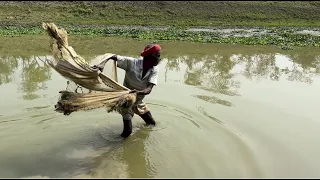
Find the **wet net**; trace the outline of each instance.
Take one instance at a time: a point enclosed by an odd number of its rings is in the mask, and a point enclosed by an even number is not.
[[[67,89],[59,92],[61,95],[55,107],[57,112],[60,112],[68,115],[76,111],[84,111],[104,107],[106,107],[109,112],[115,111],[121,113],[122,111],[131,109],[136,100],[136,93],[129,93],[130,90],[117,82],[117,76],[116,65],[114,61],[110,61],[107,59],[115,54],[107,53],[91,60],[91,65],[82,57],[76,53],[72,47],[68,45],[68,37],[67,33],[64,29],[60,29],[53,23],[43,23],[42,25],[50,37],[50,47],[52,54],[52,59],[47,59],[47,63],[61,75],[70,81],[67,82]]]

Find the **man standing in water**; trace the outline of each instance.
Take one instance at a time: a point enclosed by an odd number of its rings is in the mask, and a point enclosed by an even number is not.
[[[109,58],[110,59],[117,61],[117,67],[118,67],[126,71],[123,85],[128,88],[132,90],[131,92],[137,92],[137,97],[136,102],[133,107],[131,111],[122,114],[123,122],[123,131],[121,136],[125,138],[129,136],[132,132],[132,120],[134,113],[139,115],[148,125],[155,125],[155,121],[143,100],[145,96],[151,93],[153,86],[157,85],[158,73],[158,68],[157,66],[160,61],[160,53],[161,47],[157,44],[150,44],[145,47],[141,54],[142,58],[137,59],[135,58],[117,55],[115,55]]]

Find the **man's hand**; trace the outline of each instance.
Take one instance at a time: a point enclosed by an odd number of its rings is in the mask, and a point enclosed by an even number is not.
[[[92,68],[97,69],[99,69],[102,73],[104,68],[104,67],[108,60],[112,59],[113,60],[117,61],[117,55],[114,55],[109,58],[103,61],[99,64],[97,65],[93,65]]]
[[[133,89],[135,90],[132,90],[128,93],[136,93],[138,95],[144,95],[149,94],[145,91],[147,90],[140,90],[142,91],[137,90]]]
[[[135,89],[133,90],[132,90],[128,93],[136,93],[138,95],[146,95],[146,94],[145,90],[141,90],[141,91]]]
[[[154,85],[155,84],[151,84],[151,82],[148,87],[146,89],[142,90],[138,91],[140,90],[135,90],[135,89],[130,91],[129,93],[136,93],[138,95],[146,95],[150,94]]]
[[[102,72],[104,68],[105,67],[102,67],[98,65],[93,65],[95,66],[91,66],[93,67],[91,68],[98,69]]]
[[[114,55],[109,58],[107,59],[113,59],[111,60],[117,61],[117,55]]]
[[[137,90],[133,89],[135,90],[130,90],[129,93],[137,93]]]

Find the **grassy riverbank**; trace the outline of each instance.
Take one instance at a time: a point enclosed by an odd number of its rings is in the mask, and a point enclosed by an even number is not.
[[[71,24],[130,25],[139,25],[148,26],[152,25],[161,26],[238,26],[311,26],[315,27],[320,25],[320,1],[229,1],[165,1],[107,1],[103,2],[91,1],[71,1],[73,2],[62,1],[0,1],[0,21],[3,25],[7,24],[24,25],[28,26],[33,25],[37,25],[43,21],[52,21],[61,24]]]
[[[314,1],[305,2],[299,1],[286,2],[274,1],[252,1],[248,2],[226,1],[187,2],[175,1],[139,1],[141,2],[120,1],[94,2],[96,1],[81,2],[27,1],[16,2],[14,1],[0,1],[0,36],[12,36],[41,34],[45,33],[41,26],[41,22],[53,22],[60,27],[64,28],[72,35],[121,36],[140,40],[145,39],[153,41],[176,40],[209,43],[227,43],[253,45],[276,45],[284,49],[291,49],[295,46],[306,47],[320,47],[320,37],[307,34],[301,34],[296,32],[300,30],[314,28],[318,30],[316,26],[320,26],[320,2]],[[216,27],[216,29],[242,27],[259,27],[248,35],[244,35],[244,30],[233,31],[228,33],[216,31],[189,31],[189,27]],[[134,27],[131,26],[140,26],[140,28]],[[152,28],[142,28],[147,26]],[[118,27],[109,27],[115,25]]]

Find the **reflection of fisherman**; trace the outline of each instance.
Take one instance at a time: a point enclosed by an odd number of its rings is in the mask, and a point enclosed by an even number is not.
[[[146,95],[150,94],[154,85],[157,85],[158,72],[158,68],[157,66],[160,61],[160,51],[161,47],[157,44],[150,44],[144,48],[144,50],[141,55],[144,59],[137,59],[130,57],[115,55],[109,58],[117,61],[117,66],[122,69],[126,71],[125,77],[123,85],[132,90],[131,92],[137,92],[137,97],[136,102],[131,111],[122,113],[123,121],[123,131],[121,135],[123,137],[128,137],[132,132],[132,124],[131,120],[133,117],[134,113],[138,114],[147,124],[155,125],[155,121],[143,100]]]

